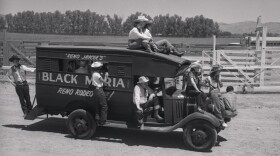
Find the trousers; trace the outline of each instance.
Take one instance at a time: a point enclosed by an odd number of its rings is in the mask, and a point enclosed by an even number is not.
[[[137,109],[136,105],[135,107],[135,114],[137,122],[137,125],[139,125],[143,124],[143,118],[153,110],[159,110],[160,108],[159,101],[157,97],[152,98],[151,100],[149,100],[145,103],[140,105],[140,106],[143,110],[143,112]]]
[[[221,121],[223,121],[223,112],[225,108],[224,107],[223,101],[221,95],[220,91],[217,89],[215,89],[211,91],[210,94],[211,101],[214,106],[214,112],[213,112],[216,117]]]
[[[97,118],[100,117],[100,121],[104,122],[105,121],[107,120],[107,115],[108,107],[105,93],[104,92],[102,87],[100,88],[96,88],[94,91],[95,96],[96,94],[95,98],[96,97],[95,99],[97,100],[97,112],[96,114]]]
[[[23,82],[25,83],[16,83],[15,89],[20,101],[21,107],[22,110],[24,114],[30,113],[28,112],[32,109],[31,100],[30,102],[29,86],[27,83],[28,82]]]

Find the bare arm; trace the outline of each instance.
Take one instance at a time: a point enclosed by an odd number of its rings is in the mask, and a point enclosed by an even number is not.
[[[36,68],[26,67],[28,66],[22,65],[22,67],[24,71],[35,72]]]
[[[133,101],[135,104],[137,108],[137,109],[142,110],[142,108],[140,106],[140,88],[137,86],[135,86],[133,94]]]

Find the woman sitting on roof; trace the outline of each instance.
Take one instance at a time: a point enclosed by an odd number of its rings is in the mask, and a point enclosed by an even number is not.
[[[129,36],[128,45],[130,49],[138,50],[141,49],[145,49],[145,51],[153,53],[152,48],[151,50],[151,45],[149,43],[151,39],[151,36],[148,36],[144,34],[143,29],[146,24],[147,21],[150,21],[144,16],[139,16],[134,22],[134,28],[129,32]],[[157,47],[154,47],[155,52],[157,49],[158,51]]]
[[[150,32],[149,28],[152,23],[152,22],[148,20],[145,16],[138,16],[138,17],[134,22],[134,27],[129,33],[129,38],[128,45],[130,49],[145,49],[145,51],[153,53],[154,52],[160,52],[162,53],[166,50],[162,49],[157,48],[160,47],[165,47],[165,49],[167,49],[168,52],[166,53],[170,53],[179,56],[181,56],[185,53],[179,53],[174,47],[171,43],[164,39],[156,42],[153,41],[152,36]]]

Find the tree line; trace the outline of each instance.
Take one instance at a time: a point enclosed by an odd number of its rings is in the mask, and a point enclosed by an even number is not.
[[[151,16],[138,12],[132,14],[125,20],[121,17],[115,14],[113,16],[107,15],[101,15],[95,12],[89,10],[83,11],[76,10],[74,11],[67,11],[63,13],[59,11],[51,12],[41,12],[25,11],[14,14],[8,14],[0,17],[0,29],[4,29],[6,21],[7,32],[24,33],[32,33],[55,34],[88,35],[127,35],[133,26],[133,21],[140,15],[145,15],[148,19],[153,20],[153,25],[151,31],[153,35],[158,36],[190,37],[209,37],[214,34],[216,35],[223,34],[220,30],[217,22],[215,22],[211,19],[207,18],[202,15],[183,19],[182,16],[176,15],[158,15],[152,18]]]

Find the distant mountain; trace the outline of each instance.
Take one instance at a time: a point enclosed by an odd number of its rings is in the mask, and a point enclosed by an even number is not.
[[[235,34],[239,34],[255,32],[256,26],[256,22],[254,21],[244,21],[246,22],[241,22],[229,24],[225,23],[219,23],[220,29],[223,31],[227,31]],[[276,33],[280,34],[280,22],[270,22],[262,24],[268,27],[268,32],[272,33]]]

